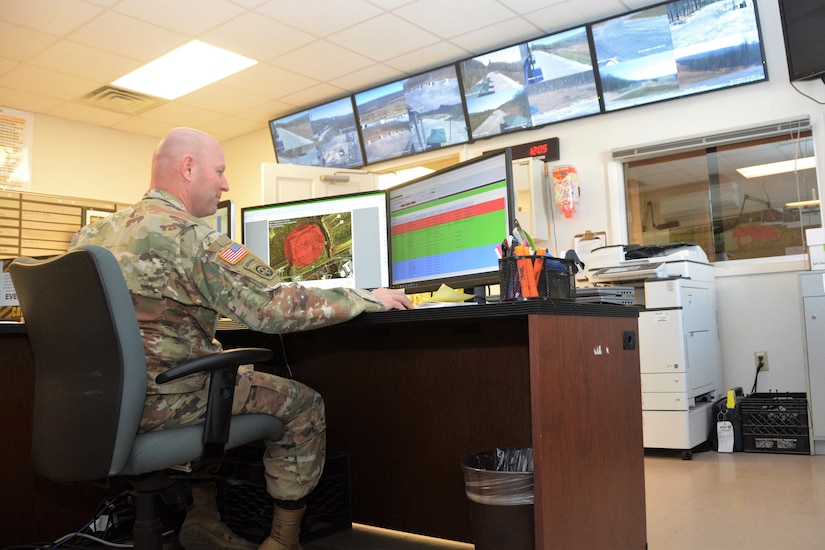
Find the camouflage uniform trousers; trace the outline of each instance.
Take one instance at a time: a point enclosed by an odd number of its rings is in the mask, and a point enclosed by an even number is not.
[[[326,425],[323,399],[319,393],[297,381],[261,372],[254,371],[251,367],[243,366],[239,370],[236,382],[232,415],[263,413],[272,415],[284,422],[285,432],[280,441],[265,441],[266,449],[263,458],[268,493],[274,498],[285,500],[297,500],[306,496],[317,484],[323,470],[326,446]],[[206,391],[196,393],[147,395],[140,431],[178,427],[204,420],[206,401]]]

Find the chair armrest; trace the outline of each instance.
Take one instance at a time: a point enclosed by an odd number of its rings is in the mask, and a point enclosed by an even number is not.
[[[237,348],[193,359],[176,366],[156,376],[156,382],[161,384],[200,372],[210,372],[209,392],[206,409],[203,438],[204,448],[202,462],[213,462],[223,458],[225,446],[228,440],[237,371],[240,365],[266,361],[272,358],[274,352],[265,348]]]
[[[212,372],[227,368],[238,367],[244,364],[267,361],[272,358],[273,353],[270,349],[262,348],[237,348],[193,359],[171,368],[156,377],[155,381],[160,384],[176,380],[189,375],[201,372]]]

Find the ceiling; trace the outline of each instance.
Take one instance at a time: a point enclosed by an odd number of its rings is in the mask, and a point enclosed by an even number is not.
[[[158,138],[174,126],[193,126],[208,132],[221,141],[265,128],[270,119],[501,47],[649,5],[655,0],[107,0],[0,0],[0,106]],[[131,95],[115,89],[93,94],[114,80],[194,38],[255,59],[259,64],[173,101]]]

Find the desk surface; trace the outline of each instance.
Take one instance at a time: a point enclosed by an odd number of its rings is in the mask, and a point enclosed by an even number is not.
[[[611,304],[597,304],[579,303],[568,300],[526,300],[450,307],[426,307],[403,311],[397,310],[364,314],[354,319],[349,323],[364,324],[405,323],[427,321],[447,321],[497,317],[512,317],[530,314],[597,317],[612,317],[637,318],[640,310],[636,307]],[[20,334],[26,332],[25,324],[14,322],[0,322],[0,334]],[[220,330],[245,328],[235,323],[229,323],[218,329]]]

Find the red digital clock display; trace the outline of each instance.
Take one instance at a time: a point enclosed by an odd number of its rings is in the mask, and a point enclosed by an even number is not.
[[[548,143],[542,143],[544,144],[534,145],[530,147],[528,153],[530,157],[540,156],[547,154],[548,150]]]
[[[550,139],[515,145],[511,147],[514,159],[533,158],[539,158],[547,162],[559,160],[559,138],[555,137]]]

